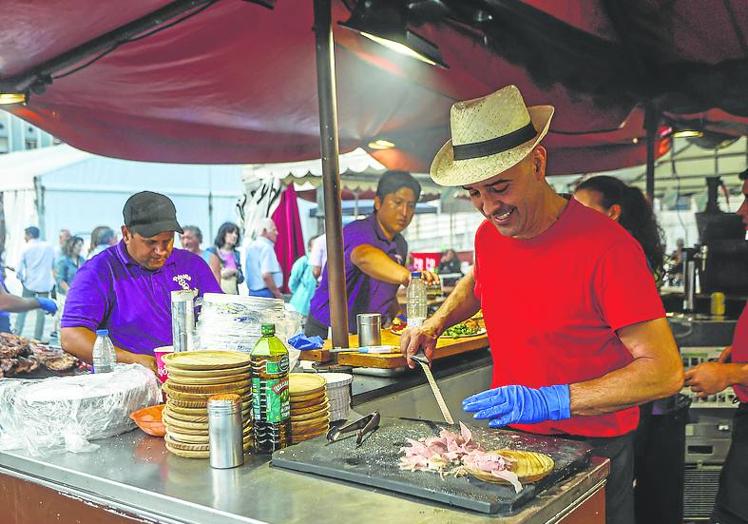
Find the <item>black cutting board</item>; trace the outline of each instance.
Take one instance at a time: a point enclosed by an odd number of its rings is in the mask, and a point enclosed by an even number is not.
[[[417,439],[436,435],[448,424],[406,419],[382,418],[379,429],[372,433],[360,448],[355,449],[355,436],[328,445],[324,435],[275,452],[272,458],[272,466],[324,476],[388,490],[480,512],[507,514],[515,512],[541,491],[587,466],[589,462],[591,448],[584,443],[505,430],[497,430],[469,425],[475,440],[487,450],[507,448],[540,452],[551,456],[556,463],[553,472],[538,482],[525,484],[519,494],[509,485],[487,483],[471,477],[440,477],[437,473],[401,471],[398,466],[400,448],[406,444],[406,438]],[[457,426],[451,426],[452,431],[458,431]]]

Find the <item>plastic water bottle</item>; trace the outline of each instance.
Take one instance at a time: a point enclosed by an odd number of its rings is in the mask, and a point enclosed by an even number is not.
[[[417,327],[422,325],[427,316],[427,293],[425,284],[421,279],[421,272],[412,272],[410,282],[407,289],[407,323],[409,327]]]
[[[107,329],[96,330],[97,336],[93,348],[92,356],[94,373],[109,373],[113,372],[116,362],[116,355],[114,347],[109,337],[109,333]]]

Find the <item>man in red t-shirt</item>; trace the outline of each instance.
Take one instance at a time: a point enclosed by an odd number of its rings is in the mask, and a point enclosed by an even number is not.
[[[748,523],[748,308],[744,308],[736,326],[732,345],[723,350],[717,362],[706,362],[688,370],[685,375],[687,385],[702,398],[719,393],[731,385],[740,403],[733,419],[732,442],[720,476],[720,484],[712,515],[712,521],[722,524]],[[737,212],[748,231],[748,169],[739,175],[743,182],[742,189],[744,201]]]
[[[475,207],[487,218],[476,232],[474,272],[462,279],[442,307],[420,327],[403,334],[401,347],[412,366],[411,356],[423,349],[430,358],[439,335],[449,326],[472,316],[482,307],[493,358],[493,389],[465,398],[463,409],[489,421],[489,427],[509,426],[529,432],[562,436],[588,441],[598,455],[611,457],[611,472],[606,489],[607,522],[633,523],[633,457],[632,434],[638,423],[638,404],[674,394],[684,383],[680,357],[641,247],[623,228],[600,213],[556,193],[545,180],[547,152],[540,142],[549,129],[553,108],[549,106],[526,107],[517,87],[509,86],[483,98],[457,103],[451,108],[451,139],[437,154],[431,166],[431,177],[440,185],[465,187]]]

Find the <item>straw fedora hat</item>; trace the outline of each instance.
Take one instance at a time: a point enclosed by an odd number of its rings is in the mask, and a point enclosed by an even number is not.
[[[451,139],[437,153],[431,165],[430,175],[437,184],[444,186],[459,186],[476,183],[493,177],[519,163],[542,139],[548,132],[554,108],[548,105],[527,107],[517,86],[510,85],[484,97],[455,103],[450,110]]]

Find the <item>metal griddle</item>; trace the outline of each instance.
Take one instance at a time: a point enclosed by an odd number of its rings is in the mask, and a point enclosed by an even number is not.
[[[486,449],[516,448],[540,452],[550,455],[556,463],[553,472],[537,483],[525,485],[521,493],[515,493],[512,486],[488,483],[469,477],[455,478],[450,476],[443,479],[436,473],[401,471],[398,466],[399,450],[406,442],[406,438],[419,438],[438,435],[441,428],[450,426],[442,423],[391,418],[382,418],[380,428],[371,435],[360,448],[356,449],[354,438],[328,444],[323,436],[274,452],[272,459],[272,466],[343,480],[484,513],[510,514],[517,511],[540,492],[587,466],[589,462],[591,448],[583,443],[516,432],[470,426],[474,436]]]

